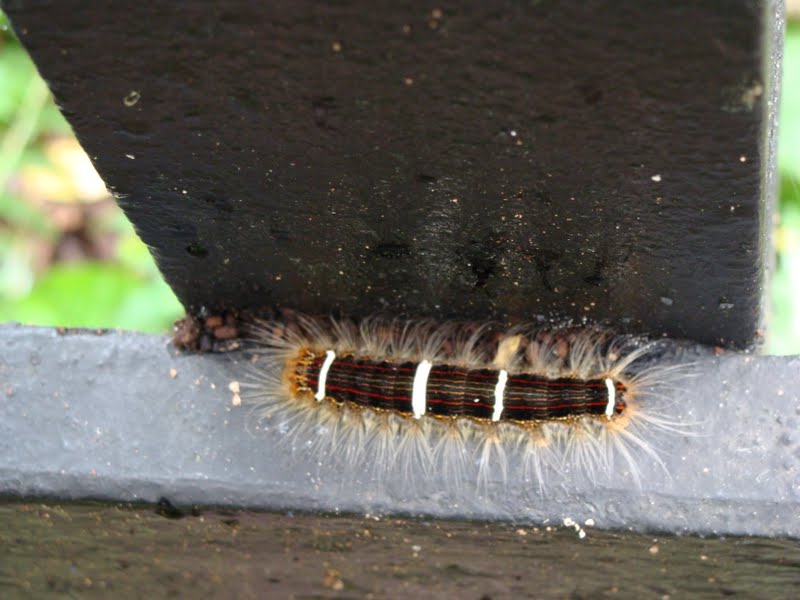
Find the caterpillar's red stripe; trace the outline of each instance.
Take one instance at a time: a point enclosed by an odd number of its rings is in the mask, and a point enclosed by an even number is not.
[[[367,396],[385,400],[396,401],[408,401],[410,406],[411,396],[391,396],[348,387],[326,384],[326,389]],[[539,411],[557,409],[565,409],[575,407],[576,403],[569,404],[549,404],[545,406],[517,405],[505,405],[505,409],[532,410],[537,410]],[[428,404],[452,405],[461,405],[465,403],[458,401],[450,401],[434,398],[425,399]],[[487,408],[493,408],[493,404],[472,401],[467,403],[470,405],[475,405]],[[586,406],[599,407],[605,407],[607,402],[592,402],[583,404]],[[315,386],[319,383],[315,379],[308,378],[309,385]],[[429,393],[435,394],[438,390],[429,390]]]
[[[551,387],[570,387],[581,388],[594,387],[606,389],[606,383],[595,380],[588,380],[584,382],[577,379],[573,381],[555,381],[544,378],[540,379],[525,378],[517,376],[509,376],[508,382],[529,385],[533,383],[539,383]],[[385,367],[371,363],[359,362],[348,362],[341,360],[337,362],[337,368],[358,371],[402,372],[411,373],[416,371],[416,367]],[[460,370],[446,371],[437,370],[435,366],[431,370],[428,381],[452,381],[451,377],[432,377],[436,375],[461,375],[465,377],[484,379],[494,381],[498,380],[496,374],[491,375],[464,369]],[[312,364],[318,369],[321,365],[323,360],[316,359]],[[620,383],[616,383],[617,388],[622,387]]]

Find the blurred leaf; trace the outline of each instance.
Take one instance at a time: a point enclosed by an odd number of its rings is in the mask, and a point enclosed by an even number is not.
[[[157,267],[155,262],[147,247],[134,232],[132,225],[125,219],[126,230],[123,234],[118,243],[117,252],[118,260],[129,268],[138,272],[154,276],[160,277],[160,272]]]
[[[52,225],[41,211],[27,202],[13,195],[9,194],[4,195],[0,194],[0,219],[4,221],[8,225],[17,230],[23,230],[45,236],[50,236],[54,233]]]
[[[10,124],[18,111],[31,79],[36,73],[35,69],[26,52],[19,46],[15,44],[8,44],[0,48],[0,123]]]
[[[167,285],[159,279],[145,279],[117,264],[82,263],[78,264],[56,264],[36,282],[29,296],[23,302],[0,298],[0,321],[15,321],[55,326],[105,328],[113,327],[151,332],[168,332],[173,321],[182,315],[183,309]]]
[[[4,297],[11,299],[24,299],[30,291],[35,281],[35,277],[29,255],[30,240],[18,235],[12,231],[0,230],[0,255],[2,259],[0,263],[0,306]]]
[[[103,182],[88,157],[74,137],[70,136],[52,136],[36,145],[42,160],[29,159],[27,151],[18,162],[16,172],[13,177],[15,191],[21,196],[35,203],[43,201],[74,204],[95,202],[109,199],[109,194]]]
[[[185,312],[182,306],[172,291],[160,276],[149,279],[148,284],[131,289],[119,307],[113,327],[155,333],[167,333],[171,331],[173,323],[178,319],[184,316]]]
[[[800,182],[800,23],[789,24],[785,41],[784,52],[784,61],[779,130],[779,165],[781,172],[790,176]]]
[[[780,179],[780,187],[779,196],[782,213],[784,207],[790,204],[800,208],[800,178],[795,178],[785,173]]]
[[[42,134],[57,136],[73,135],[72,128],[55,104],[52,101],[45,105],[39,115],[37,126],[37,131]]]
[[[20,108],[27,89],[32,78],[39,78],[38,71],[27,53],[16,38],[4,13],[0,9],[0,126],[4,125],[9,126]],[[53,102],[49,102],[39,113],[36,128],[37,133],[65,135],[71,134],[71,127]]]
[[[800,23],[789,23],[785,40],[779,135],[778,160],[781,175],[780,186],[780,223],[775,235],[774,243],[777,254],[777,260],[771,288],[771,300],[773,309],[769,319],[768,351],[777,354],[800,354]]]
[[[771,320],[768,352],[776,354],[796,354],[800,352],[800,311],[796,310],[798,291],[800,291],[800,204],[787,204],[782,207],[781,222],[775,241],[778,253],[778,264],[772,283],[772,300],[775,307]]]

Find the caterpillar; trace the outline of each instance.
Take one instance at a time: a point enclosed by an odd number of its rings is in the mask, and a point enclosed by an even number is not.
[[[649,438],[652,429],[683,434],[687,427],[663,415],[656,406],[665,396],[660,390],[674,378],[675,368],[651,365],[662,344],[634,336],[617,335],[605,329],[584,325],[524,325],[505,330],[499,326],[373,318],[357,323],[346,320],[324,321],[298,315],[287,323],[278,320],[257,322],[251,327],[254,361],[244,398],[259,422],[273,424],[292,442],[299,440],[324,460],[332,461],[359,477],[381,478],[395,470],[408,482],[438,475],[454,486],[472,480],[482,487],[504,482],[512,475],[532,482],[540,492],[545,490],[549,472],[571,472],[594,481],[601,473],[623,466],[639,485],[637,454],[664,465]]]

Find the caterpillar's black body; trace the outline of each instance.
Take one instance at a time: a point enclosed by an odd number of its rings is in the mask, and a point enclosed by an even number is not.
[[[536,422],[576,418],[584,416],[609,417],[622,414],[625,409],[625,384],[605,378],[581,379],[570,377],[547,378],[536,374],[524,373],[509,375],[502,369],[474,369],[445,364],[432,364],[425,385],[425,415],[444,417],[462,417],[490,421]],[[415,379],[420,367],[420,362],[376,361],[349,355],[334,358],[326,370],[323,385],[324,398],[377,410],[392,410],[405,414],[414,414],[412,403]],[[298,361],[296,371],[292,376],[300,393],[316,394],[321,382],[321,376],[327,355],[310,353],[306,360]],[[497,411],[498,384],[504,372],[506,377],[502,392],[502,411]]]

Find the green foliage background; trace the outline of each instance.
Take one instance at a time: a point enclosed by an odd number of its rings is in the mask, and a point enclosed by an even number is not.
[[[117,210],[93,223],[93,235],[111,235],[115,241],[112,257],[66,262],[54,261],[43,269],[36,269],[31,258],[37,244],[54,244],[62,234],[43,210],[15,194],[8,182],[30,165],[47,165],[50,160],[42,148],[47,139],[71,134],[69,125],[63,119],[30,60],[15,38],[4,15],[0,11],[0,320],[50,325],[121,328],[153,332],[168,332],[173,321],[182,315],[182,307],[160,276],[151,256],[121,212]],[[779,149],[781,209],[775,235],[777,261],[772,280],[773,303],[768,334],[768,350],[775,353],[800,353],[800,137],[800,22],[789,23],[786,38]]]
[[[62,234],[44,209],[13,191],[10,181],[31,166],[56,167],[43,149],[46,142],[55,138],[72,135],[70,127],[61,115],[27,54],[15,38],[4,15],[0,11],[0,320],[50,325],[130,329],[151,332],[167,332],[183,312],[181,305],[161,277],[151,256],[121,211],[113,207],[100,217],[89,221],[86,236],[113,239],[113,252],[101,260],[90,258],[68,262],[54,261],[43,269],[36,269],[33,258],[37,252],[55,246]]]
[[[780,201],[780,219],[775,238],[777,252],[776,267],[772,282],[772,310],[769,322],[767,351],[778,354],[800,354],[800,21],[789,22],[785,40],[779,135]]]

